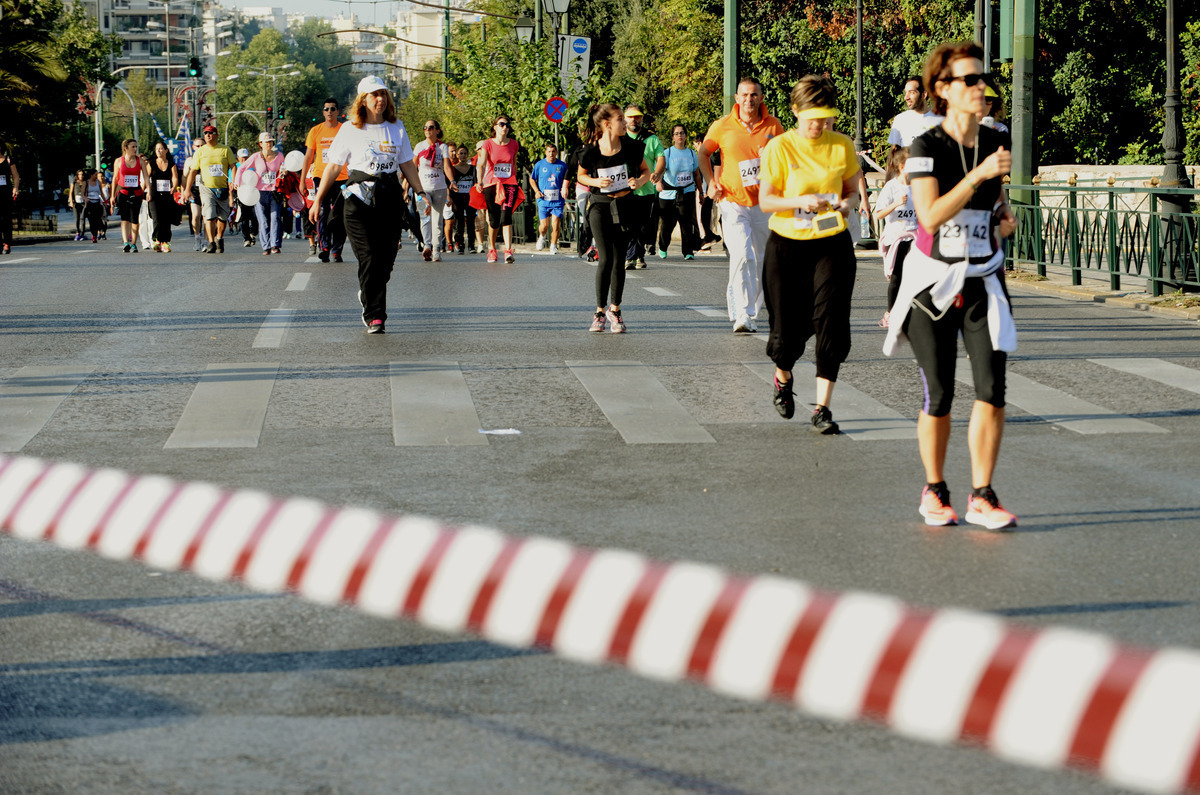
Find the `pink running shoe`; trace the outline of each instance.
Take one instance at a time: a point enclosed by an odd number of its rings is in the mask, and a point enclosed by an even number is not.
[[[943,526],[956,525],[958,521],[958,516],[950,504],[950,493],[944,482],[931,487],[927,485],[923,488],[919,511],[928,526]]]
[[[994,491],[989,485],[983,489],[983,493],[979,496],[973,494],[968,497],[968,507],[965,517],[967,522],[984,527],[989,530],[999,530],[1017,527],[1017,517],[1002,507]]]

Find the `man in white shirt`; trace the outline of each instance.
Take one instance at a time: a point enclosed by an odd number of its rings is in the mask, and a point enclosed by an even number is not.
[[[907,109],[893,119],[888,141],[892,147],[908,147],[916,137],[941,123],[944,118],[927,109],[926,96],[920,77],[911,77],[905,80],[903,94]]]

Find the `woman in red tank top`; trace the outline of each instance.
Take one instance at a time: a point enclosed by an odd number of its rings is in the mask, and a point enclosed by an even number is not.
[[[494,122],[494,137],[479,144],[478,177],[487,205],[489,224],[489,243],[488,262],[497,262],[496,241],[497,229],[502,230],[505,252],[505,262],[514,262],[512,243],[512,213],[518,202],[518,188],[519,182],[516,163],[519,144],[510,137],[511,125],[509,118],[502,113]]]
[[[143,180],[146,167],[143,158],[139,156],[137,142],[133,139],[125,139],[122,145],[123,154],[114,164],[114,188],[111,198],[110,211],[120,214],[122,235],[125,253],[136,253],[139,228],[139,218],[144,195]]]

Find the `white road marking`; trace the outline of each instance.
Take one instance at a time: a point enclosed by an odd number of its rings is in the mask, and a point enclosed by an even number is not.
[[[280,347],[285,337],[295,311],[294,309],[281,307],[270,310],[259,331],[252,345],[253,348],[276,348]]]
[[[25,366],[0,384],[0,452],[17,452],[38,434],[63,402],[93,371],[94,367],[73,365],[56,365],[52,366]]]
[[[1006,373],[1006,400],[1023,410],[1076,433],[1087,435],[1110,433],[1168,433],[1166,429],[1088,402],[1010,371]],[[956,369],[956,381],[971,385],[973,379],[969,359],[959,359]]]
[[[697,312],[706,317],[723,319],[728,320],[728,311],[709,306],[688,306],[687,308]]]
[[[308,286],[312,273],[297,272],[293,277],[285,291],[304,291]]]
[[[667,297],[678,296],[681,294],[668,289],[660,287],[644,287],[645,290],[655,295],[662,297]]]
[[[481,425],[470,393],[458,363],[451,361],[392,361],[390,365],[390,376],[394,445],[399,446],[463,446],[488,445],[487,435],[479,433]]]
[[[665,443],[715,443],[714,439],[682,406],[653,375],[649,368],[639,362],[629,361],[568,361],[567,365],[581,382],[610,422],[628,444]]]
[[[184,411],[164,448],[224,448],[257,447],[270,397],[279,367],[279,363],[231,363],[227,364],[209,364],[194,390]]]
[[[1174,364],[1157,358],[1149,359],[1119,358],[1115,359],[1088,359],[1093,363],[1152,380],[1176,388],[1200,394],[1200,370]]]
[[[859,441],[892,440],[912,440],[917,438],[916,423],[843,381],[838,380],[834,391],[831,409],[843,435]],[[797,419],[804,420],[808,418],[799,410],[799,404],[808,404],[798,396],[814,389],[815,367],[811,362],[797,362],[793,367],[793,389],[797,396]],[[775,366],[770,362],[756,362],[743,364],[767,383],[773,386]]]

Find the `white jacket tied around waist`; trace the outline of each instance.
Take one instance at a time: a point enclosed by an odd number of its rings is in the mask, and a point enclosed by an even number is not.
[[[901,342],[909,341],[901,331],[916,296],[929,287],[933,304],[938,311],[945,311],[962,290],[966,278],[982,277],[988,300],[987,313],[990,336],[993,349],[1011,353],[1017,349],[1017,335],[1010,305],[999,276],[1004,264],[1004,252],[1001,247],[986,263],[972,264],[966,260],[951,265],[933,258],[911,246],[904,262],[902,281],[892,313],[892,318],[882,350],[889,357],[895,354]]]

